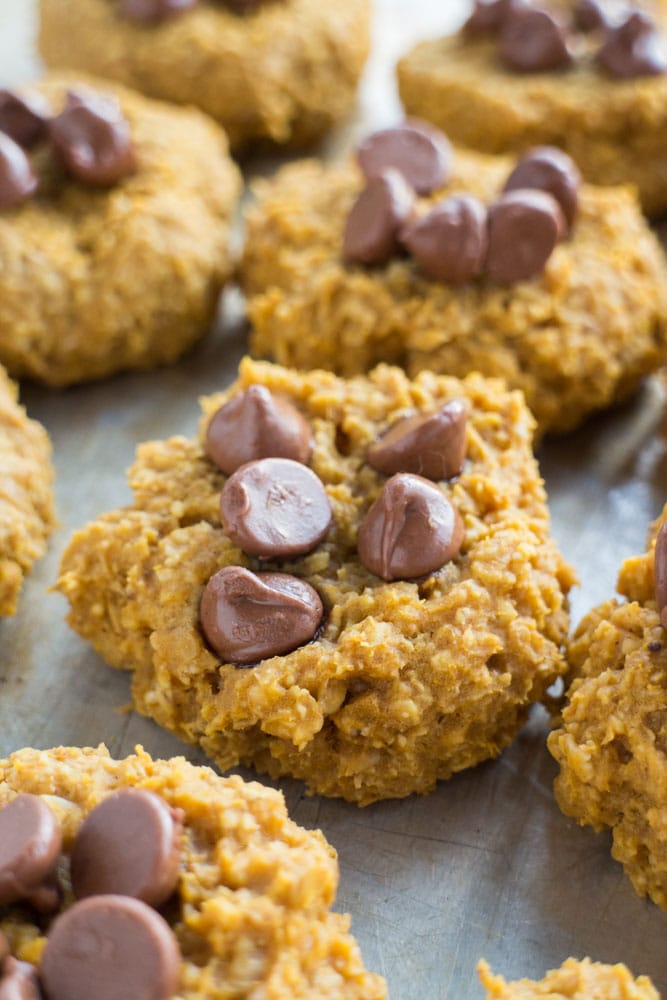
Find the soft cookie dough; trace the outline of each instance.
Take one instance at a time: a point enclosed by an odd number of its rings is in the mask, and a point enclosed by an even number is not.
[[[133,506],[104,515],[75,534],[64,556],[58,588],[70,601],[69,623],[113,666],[132,670],[135,707],[187,741],[200,744],[223,770],[242,761],[274,776],[289,774],[305,780],[312,791],[364,803],[432,790],[437,780],[500,753],[524,722],[529,708],[565,668],[561,650],[568,628],[566,594],[574,578],[551,540],[545,494],[530,444],[533,422],[519,394],[474,373],[462,381],[425,372],[411,382],[399,368],[379,367],[371,375],[345,381],[323,371],[302,374],[246,359],[234,387],[204,401],[205,415],[199,440],[180,437],[141,445],[129,479],[135,494]],[[315,443],[309,466],[323,482],[333,509],[333,527],[311,554],[264,566],[300,577],[315,588],[327,609],[323,629],[313,642],[245,669],[221,661],[204,643],[197,610],[207,580],[223,566],[261,567],[228,539],[220,527],[219,501],[225,478],[203,451],[204,431],[222,401],[253,385],[264,386],[295,405],[312,427]],[[460,554],[438,571],[410,581],[385,582],[362,566],[356,548],[358,526],[386,480],[365,462],[367,447],[400,416],[433,410],[456,396],[470,409],[467,425],[467,458],[460,477],[435,485],[454,502],[466,532]]]
[[[593,962],[587,958],[580,961],[569,957],[559,969],[549,971],[543,979],[537,982],[525,979],[508,983],[502,976],[493,974],[485,961],[479,963],[478,969],[482,983],[486,990],[485,1000],[583,1000],[598,998],[602,1000],[661,1000],[648,977],[642,976],[635,979],[624,964],[609,965]]]
[[[289,145],[301,145],[321,135],[349,111],[369,48],[370,0],[339,0],[333,4],[319,0],[270,0],[252,14],[236,15],[221,2],[201,0],[197,6],[156,25],[141,25],[121,15],[116,0],[41,0],[39,49],[48,66],[95,72],[134,87],[151,96],[201,108],[224,126],[235,150],[258,138]]]
[[[46,148],[39,147],[33,155],[41,186],[35,195],[18,207],[0,213],[0,360],[15,377],[27,376],[55,387],[98,378],[123,369],[150,368],[176,359],[207,331],[213,319],[220,288],[232,269],[228,245],[231,217],[240,187],[239,173],[229,158],[224,133],[197,111],[168,107],[99,80],[57,77],[33,87],[48,98],[55,114],[64,105],[67,89],[117,97],[128,120],[137,163],[136,172],[108,188],[92,188],[66,177]],[[78,18],[72,15],[70,26],[73,32]]]
[[[354,164],[333,168],[309,160],[284,167],[273,180],[257,183],[258,203],[249,209],[243,275],[254,331],[251,336],[252,353],[302,368],[321,366],[345,375],[366,371],[381,361],[402,364],[412,375],[423,369],[463,376],[471,370],[505,378],[510,386],[522,389],[542,432],[571,430],[591,413],[631,394],[645,374],[658,367],[667,355],[667,277],[662,249],[642,218],[631,189],[582,187],[578,215],[571,238],[558,245],[540,276],[504,288],[483,279],[457,287],[425,278],[412,261],[396,256],[386,265],[369,268],[345,264],[342,258],[343,230],[351,207],[364,183]],[[454,150],[452,175],[446,187],[429,196],[432,203],[452,192],[468,191],[488,202],[499,192],[515,161]]]
[[[187,1000],[233,996],[239,1000],[286,1000],[297,996],[306,1000],[383,1000],[386,996],[385,980],[364,970],[357,944],[349,933],[349,917],[331,912],[338,881],[337,856],[319,831],[305,831],[288,818],[282,794],[238,777],[220,778],[208,768],[193,766],[181,758],[153,761],[142,749],[122,760],[113,760],[103,745],[96,749],[60,748],[47,751],[23,749],[0,761],[0,807],[9,804],[20,792],[41,796],[63,826],[63,854],[68,855],[81,824],[94,807],[119,789],[142,789],[156,794],[181,813],[184,824],[176,895],[162,910],[177,938],[182,956],[178,997]],[[39,965],[44,945],[44,919],[31,919],[29,906],[3,906],[0,921],[15,957]],[[66,889],[65,904],[73,902]]]
[[[17,388],[0,366],[0,462],[2,469],[0,476],[0,615],[14,614],[24,577],[29,571],[33,563],[44,554],[47,539],[54,525],[53,500],[53,471],[51,463],[51,446],[46,431],[39,423],[28,418],[24,409],[17,401]]]
[[[657,530],[667,517],[666,507],[651,533],[647,553],[624,561],[616,587],[627,601],[608,600],[584,617],[568,646],[572,680],[559,728],[551,734],[547,745],[561,768],[554,787],[558,803],[566,814],[596,829],[610,828],[613,836],[612,856],[623,864],[639,895],[648,895],[661,907],[667,910],[667,835],[665,804],[667,797],[667,634],[661,624],[654,593],[654,555]]]

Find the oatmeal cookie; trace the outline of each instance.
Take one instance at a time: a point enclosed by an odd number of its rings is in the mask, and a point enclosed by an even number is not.
[[[337,856],[319,831],[305,831],[288,818],[282,794],[236,777],[221,778],[207,768],[190,765],[182,758],[154,761],[139,747],[135,755],[117,761],[101,746],[95,749],[61,748],[45,751],[23,749],[0,761],[0,808],[22,800],[35,810],[47,808],[46,819],[56,823],[54,855],[64,857],[56,868],[64,916],[105,898],[117,906],[118,895],[96,896],[89,891],[106,876],[100,856],[100,831],[92,828],[93,809],[118,807],[119,796],[136,808],[137,799],[166,839],[168,827],[174,826],[175,869],[166,890],[171,895],[159,909],[176,941],[178,990],[172,991],[185,1000],[227,996],[281,1000],[294,997],[341,1000],[381,1000],[387,996],[384,980],[364,969],[356,942],[349,933],[349,917],[331,912],[338,881]],[[14,958],[37,966],[41,977],[53,978],[55,927],[50,917],[31,915],[31,907],[9,898],[5,879],[0,924]],[[115,855],[117,868],[134,864],[148,848],[134,845],[125,863],[121,821],[108,823],[109,811],[103,833],[111,838],[104,849]],[[130,951],[115,968],[116,992],[122,983],[128,996],[135,995],[127,982],[135,959]],[[141,899],[147,894],[122,883],[115,891]],[[70,974],[67,996],[78,996]],[[3,823],[10,822],[4,808],[0,813]],[[88,897],[73,905],[72,888],[77,898]],[[104,981],[97,969],[96,987]],[[104,949],[100,949],[99,964],[104,962]]]
[[[612,856],[623,865],[639,895],[647,895],[667,910],[667,828],[665,822],[665,803],[667,796],[667,640],[655,594],[656,537],[667,518],[667,506],[651,532],[647,554],[625,560],[621,568],[617,588],[627,601],[609,600],[584,616],[568,646],[572,681],[559,727],[549,736],[548,747],[561,768],[555,784],[556,799],[564,813],[597,830],[609,827],[613,837]]]
[[[63,78],[48,79],[34,88],[7,97],[7,114],[23,100],[45,99],[50,121],[43,121],[43,139],[24,153],[15,144],[10,147],[35,174],[36,191],[0,213],[0,360],[14,376],[32,378],[55,387],[97,378],[125,369],[147,369],[176,359],[207,331],[214,317],[219,292],[232,267],[228,246],[231,217],[240,187],[239,173],[228,156],[225,137],[219,128],[195,110],[172,108],[95,79]],[[76,132],[86,111],[77,102],[102,110],[86,137],[100,173],[89,184],[71,172],[86,170],[86,163],[76,164]],[[120,128],[129,129],[130,162],[120,163],[107,146]],[[127,174],[114,181],[109,169],[121,165]],[[4,193],[12,193],[5,174]],[[13,142],[1,131],[5,145]]]
[[[175,438],[141,445],[129,479],[135,495],[133,506],[104,515],[74,535],[63,558],[58,588],[70,602],[69,622],[112,666],[132,670],[135,708],[190,742],[200,744],[223,770],[241,762],[274,776],[289,775],[305,780],[312,791],[365,804],[379,799],[432,791],[436,781],[498,754],[514,737],[530,709],[565,667],[561,650],[568,628],[566,595],[574,577],[550,538],[545,492],[530,446],[533,422],[520,396],[475,373],[463,380],[423,373],[411,382],[400,369],[381,366],[368,376],[345,380],[323,371],[301,373],[245,359],[235,386],[205,401],[200,439]],[[221,517],[252,511],[260,484],[247,478],[247,463],[227,479],[206,451],[220,463],[230,458],[230,442],[257,438],[246,422],[250,410],[275,433],[277,398],[296,412],[296,434],[279,437],[296,456],[305,420],[313,448],[303,482],[319,480],[331,509],[325,538],[282,558],[253,556],[221,528]],[[423,475],[385,478],[398,462],[404,469],[414,426],[433,412],[441,413],[446,433],[462,434],[465,454],[444,472],[419,464]],[[289,542],[296,532],[278,508],[289,497],[276,481],[266,504]],[[393,563],[405,529],[409,553],[423,562],[409,569]],[[442,538],[434,538],[430,503],[441,511]],[[214,414],[228,404],[223,431],[214,430]],[[400,501],[407,480],[418,488],[410,501]],[[309,496],[295,526],[308,521]],[[378,518],[390,526],[375,539]],[[437,548],[439,569],[427,568]],[[260,649],[241,656],[252,639]],[[392,528],[391,496],[398,503]]]
[[[39,50],[47,66],[94,72],[131,86],[153,97],[200,108],[223,125],[235,151],[258,139],[280,144],[303,145],[327,131],[349,111],[369,48],[370,0],[341,0],[333,5],[316,0],[276,0],[262,4],[253,13],[237,14],[221,1],[201,0],[196,6],[157,24],[140,23],[123,15],[117,0],[41,0]]]
[[[592,1000],[593,996],[612,1000],[661,1000],[648,977],[642,975],[636,979],[622,963],[611,966],[585,959],[580,961],[569,957],[559,969],[549,971],[543,980],[537,982],[525,979],[508,983],[502,976],[493,974],[484,960],[479,963],[478,970],[482,983],[486,990],[486,1000],[536,1000],[547,997],[551,1000]]]
[[[28,418],[24,409],[17,401],[17,388],[0,367],[0,454],[2,458],[2,475],[0,479],[0,615],[14,614],[24,577],[29,571],[34,562],[44,554],[47,539],[54,525],[53,500],[53,471],[51,463],[51,446],[47,433],[39,423]]]

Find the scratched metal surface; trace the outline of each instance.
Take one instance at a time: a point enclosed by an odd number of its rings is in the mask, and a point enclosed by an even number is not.
[[[627,963],[634,972],[649,974],[667,998],[667,915],[637,896],[609,854],[609,837],[580,829],[560,814],[550,793],[555,768],[544,747],[545,720],[539,715],[501,758],[443,784],[429,797],[381,804],[362,810],[340,802],[307,798],[298,782],[281,782],[293,817],[305,826],[320,826],[339,852],[342,873],[338,908],[349,911],[368,966],[386,975],[394,1000],[455,1000],[481,997],[474,970],[480,955],[508,977],[540,976],[570,954]],[[228,384],[244,348],[244,335],[233,300],[227,320],[181,365],[149,375],[119,377],[102,384],[54,393],[27,385],[22,396],[32,415],[42,420],[52,434],[58,475],[57,497],[60,526],[48,553],[27,584],[17,618],[0,623],[0,750],[2,754],[25,745],[92,744],[104,740],[115,755],[126,755],[139,741],[154,755],[184,754],[198,762],[204,758],[138,715],[119,711],[129,700],[128,677],[106,667],[64,624],[65,601],[47,590],[55,579],[59,557],[73,529],[129,498],[123,474],[139,441],[195,431],[198,396]],[[545,445],[540,456],[551,499],[555,534],[583,580],[573,600],[573,620],[613,591],[617,567],[625,556],[642,550],[647,526],[667,497],[667,456],[662,387],[655,381],[631,405],[588,424],[586,429],[560,442]],[[398,110],[391,70],[395,57],[415,39],[455,25],[462,9],[459,0],[377,0],[375,48],[354,122],[326,144],[326,155],[336,155],[360,131],[395,120]],[[8,82],[26,77],[37,68],[31,48],[33,4],[25,0],[0,0],[0,79]]]

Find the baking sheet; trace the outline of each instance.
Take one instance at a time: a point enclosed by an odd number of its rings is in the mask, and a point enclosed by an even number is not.
[[[450,1000],[481,997],[474,966],[481,955],[507,977],[540,976],[570,955],[626,964],[636,973],[649,974],[667,999],[667,914],[638,896],[609,854],[610,838],[579,827],[561,815],[550,792],[556,768],[545,749],[546,718],[539,710],[513,746],[499,759],[441,784],[431,796],[378,804],[362,810],[343,802],[307,797],[300,782],[280,781],[293,819],[305,826],[320,826],[340,854],[341,882],[337,908],[349,912],[368,967],[386,975],[393,1000]],[[195,432],[198,416],[197,397],[229,384],[246,343],[238,295],[230,294],[218,329],[178,366],[147,375],[130,375],[57,393],[26,385],[21,396],[30,413],[46,425],[54,441],[59,527],[48,552],[27,583],[16,619],[0,622],[0,754],[28,745],[95,744],[104,740],[114,755],[126,755],[140,742],[155,757],[182,753],[197,763],[205,757],[125,708],[130,700],[128,676],[107,667],[65,624],[66,601],[48,590],[55,580],[60,554],[75,527],[130,499],[124,476],[139,441]],[[657,378],[630,405],[590,422],[584,430],[542,447],[540,457],[550,496],[554,530],[564,552],[581,575],[581,587],[573,594],[573,620],[612,593],[620,560],[643,549],[647,527],[667,498],[667,445],[663,409],[666,392]],[[416,39],[456,25],[464,5],[458,0],[376,0],[375,47],[354,120],[325,143],[324,155],[337,156],[357,136],[400,115],[391,71],[396,57]],[[30,47],[35,7],[26,0],[0,0],[0,77],[4,83],[24,78],[38,68]],[[247,173],[271,171],[275,163],[250,163]]]

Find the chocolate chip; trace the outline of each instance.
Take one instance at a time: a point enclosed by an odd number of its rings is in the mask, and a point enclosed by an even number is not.
[[[650,17],[642,12],[634,12],[619,26],[608,31],[606,39],[596,56],[598,63],[612,76],[625,79],[648,75],[658,75],[667,72],[667,56],[662,39]]]
[[[93,186],[110,186],[134,172],[136,165],[129,125],[117,103],[109,99],[77,93],[69,94],[68,106],[50,122],[50,134],[54,149],[68,172],[76,179]]]
[[[568,227],[570,230],[576,214],[578,202],[578,193],[581,183],[581,175],[574,161],[564,152],[554,147],[543,146],[533,148],[521,157],[505,184],[505,191],[520,189],[536,189],[545,191],[553,196],[559,204]]]
[[[30,148],[46,136],[51,113],[48,103],[40,94],[36,93],[21,95],[15,91],[7,89],[0,89],[0,130],[8,135],[17,143],[24,148]]]
[[[654,578],[655,598],[662,625],[667,629],[667,522],[663,522],[656,538],[654,561]]]
[[[573,22],[575,29],[584,32],[588,32],[598,30],[607,27],[608,21],[604,10],[601,3],[596,0],[577,0],[573,10]]]
[[[275,457],[287,458],[304,464],[308,462],[312,450],[313,440],[310,426],[304,417],[289,401],[273,394],[264,386],[252,385],[248,389],[231,399],[216,411],[208,426],[206,437],[206,450],[208,455],[225,474],[230,475],[243,464],[262,458]]]
[[[270,657],[286,654],[312,640],[320,628],[323,616],[323,604],[317,592],[306,582],[288,574],[278,573],[253,573],[243,567],[227,566],[211,577],[204,590],[200,605],[200,621],[206,639],[223,661],[241,665],[249,665]]]
[[[6,210],[16,207],[31,197],[37,189],[38,181],[30,162],[24,150],[12,138],[0,131],[0,210]]]
[[[502,26],[499,44],[499,56],[508,67],[516,71],[529,73],[551,71],[569,64],[572,58],[568,48],[564,30],[555,18],[545,10],[517,5],[511,9]]]
[[[230,539],[247,553],[263,559],[286,559],[307,553],[316,547],[328,532],[332,517],[331,505],[321,480],[306,466],[288,459],[268,458],[242,465],[227,481],[221,496],[220,510],[223,527]]]
[[[455,557],[459,551],[464,537],[464,527],[460,516],[448,498],[432,483],[420,476],[400,473],[388,480],[377,500],[373,503],[359,529],[358,538],[358,554],[363,565],[372,573],[387,581],[416,578],[433,572]]]
[[[0,1000],[41,1000],[42,995],[40,989],[38,976],[35,967],[28,963],[9,956],[5,961],[0,979]]]
[[[501,284],[510,284],[532,278],[541,272],[565,229],[565,223],[560,207],[554,198],[546,192],[534,190],[515,190],[502,195],[489,209],[489,241],[485,268],[492,281]]]
[[[54,882],[54,873],[61,849],[62,837],[60,826],[53,813],[38,795],[20,794],[0,810],[0,905],[26,900],[45,912],[54,909],[58,904],[58,895]]]
[[[132,896],[158,908],[175,890],[179,878],[182,819],[164,800],[151,792],[138,789],[124,789],[111,795],[92,810],[82,825],[74,842],[71,858],[71,878],[74,895],[78,898],[104,894],[116,894]]]
[[[5,934],[0,930],[0,969],[1,969],[5,960],[10,954],[11,951],[9,941]]]
[[[400,472],[413,473],[435,481],[449,479],[459,474],[462,468],[466,451],[466,437],[467,407],[461,399],[453,399],[432,414],[419,414],[399,420],[377,441],[368,448],[367,461],[375,469],[389,475]]]
[[[195,6],[198,0],[120,0],[120,10],[123,15],[131,19],[146,23],[159,22],[181,13]]]
[[[360,166],[367,179],[372,179],[390,167],[398,170],[418,194],[428,194],[445,184],[450,174],[452,153],[450,144],[444,134],[429,124],[416,119],[408,119],[401,125],[373,133],[359,147],[357,153]]]
[[[134,1000],[168,1000],[177,992],[181,958],[178,944],[170,927],[160,915],[140,900],[118,895],[93,896],[75,904],[56,919],[50,930],[42,958],[40,972],[48,1000],[117,1000],[121,996]]]
[[[347,220],[344,235],[344,256],[346,260],[366,264],[384,264],[399,250],[398,234],[402,226],[411,216],[415,199],[414,193],[400,172],[392,168],[387,168],[369,180],[353,205]]]
[[[462,284],[477,276],[481,271],[487,248],[487,214],[485,206],[475,196],[463,194],[447,198],[435,206],[428,214],[408,224],[401,233],[401,240],[428,276],[451,284]]]
[[[515,0],[475,0],[474,9],[462,28],[466,34],[494,34],[499,31],[514,4]]]

